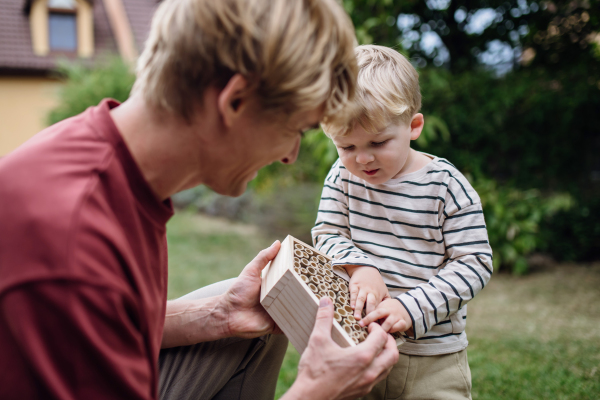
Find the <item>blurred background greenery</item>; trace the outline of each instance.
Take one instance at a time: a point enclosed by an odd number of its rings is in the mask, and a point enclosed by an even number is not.
[[[343,4],[353,20],[359,42],[391,46],[406,55],[419,70],[426,129],[414,148],[451,160],[473,184],[482,199],[496,269],[511,273],[496,275],[487,288],[469,306],[469,356],[473,375],[474,399],[597,399],[600,392],[600,320],[599,263],[600,237],[600,4],[598,0],[548,1],[512,0],[343,0]],[[309,242],[323,180],[338,155],[329,140],[318,130],[305,136],[297,163],[288,167],[277,163],[262,169],[245,194],[238,198],[221,197],[203,186],[175,195],[174,201],[181,211],[168,224],[170,259],[169,298],[176,297],[205,284],[235,276],[259,249],[290,234]],[[135,77],[119,59],[91,69],[65,64],[59,72],[66,82],[59,106],[49,116],[50,124],[75,114],[107,97],[125,101]],[[280,374],[277,397],[295,380],[298,354],[290,347]]]
[[[419,70],[426,127],[424,134],[413,146],[417,149],[447,158],[467,176],[481,196],[495,259],[495,267],[522,274],[528,270],[527,257],[536,252],[545,252],[560,261],[587,261],[600,258],[600,3],[596,0],[541,2],[525,0],[498,1],[418,0],[344,0],[343,4],[354,22],[359,42],[390,46],[405,54]],[[305,136],[298,161],[292,166],[274,164],[262,170],[246,195],[238,199],[223,198],[204,188],[197,188],[175,197],[178,206],[255,223],[274,233],[289,233],[310,241],[309,231],[315,218],[321,183],[338,154],[323,133],[316,131]],[[114,59],[92,70],[66,63],[59,72],[68,81],[61,93],[61,103],[49,116],[50,124],[75,114],[107,97],[125,101],[135,77],[120,60]]]

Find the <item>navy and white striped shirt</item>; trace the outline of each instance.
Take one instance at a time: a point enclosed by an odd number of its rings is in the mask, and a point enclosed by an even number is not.
[[[417,355],[435,355],[456,352],[468,347],[465,330],[468,302],[486,285],[492,274],[492,254],[479,197],[465,177],[447,160],[431,156],[433,160],[420,170],[379,185],[372,185],[350,173],[338,160],[333,166],[325,181],[316,223],[312,230],[313,242],[316,248],[334,258],[335,265],[362,265],[378,268],[391,296],[397,298],[405,307],[413,320],[414,333],[400,349],[401,353]]]

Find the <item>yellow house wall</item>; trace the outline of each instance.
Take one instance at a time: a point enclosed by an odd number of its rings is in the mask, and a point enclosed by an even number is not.
[[[58,81],[50,78],[38,77],[0,77],[0,156],[6,155],[41,130],[47,126],[45,120],[48,113],[57,103],[57,92],[62,84]]]
[[[78,56],[84,58],[91,57],[94,53],[93,17],[93,10],[91,4],[86,0],[77,0],[77,18],[78,52]]]
[[[30,24],[32,43],[34,54],[41,56],[46,56],[49,52],[49,35],[48,31],[49,27],[48,16],[47,0],[36,0],[32,2],[30,14]]]

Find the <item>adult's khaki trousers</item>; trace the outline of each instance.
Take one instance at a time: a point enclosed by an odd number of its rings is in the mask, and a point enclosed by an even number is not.
[[[230,338],[188,346],[179,347],[161,350],[159,358],[159,393],[162,400],[207,399],[273,400],[278,375],[288,344],[287,338],[283,335],[267,335],[254,339]],[[224,293],[234,280],[227,280],[199,289],[182,297],[186,299],[194,299],[207,298]]]
[[[466,349],[459,352],[436,356],[417,356],[401,354],[399,359],[386,379],[376,385],[372,391],[361,399],[368,400],[390,400],[394,399],[411,400],[471,400],[471,376]]]

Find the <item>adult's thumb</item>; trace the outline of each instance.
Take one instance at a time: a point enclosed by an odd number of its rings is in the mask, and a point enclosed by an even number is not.
[[[326,336],[331,337],[331,331],[333,323],[334,310],[332,301],[329,297],[325,296],[320,299],[319,308],[317,313],[316,320],[313,332],[317,334]]]

